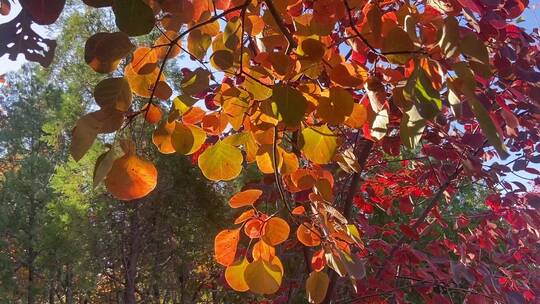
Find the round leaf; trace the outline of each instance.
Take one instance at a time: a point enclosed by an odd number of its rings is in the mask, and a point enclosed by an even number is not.
[[[281,284],[282,278],[282,273],[280,267],[276,264],[272,264],[262,259],[259,259],[249,264],[246,268],[244,273],[244,277],[246,282],[249,287],[250,291],[257,294],[273,294],[278,291]]]
[[[113,10],[117,27],[123,32],[130,36],[136,36],[145,35],[151,32],[155,23],[154,14],[152,8],[146,4],[143,0],[114,0],[113,5]]]
[[[97,103],[100,107],[105,108],[111,107],[119,111],[126,111],[130,108],[132,101],[132,94],[130,86],[128,81],[124,78],[107,78],[109,79],[102,80],[96,87],[94,91],[94,97]]]
[[[272,109],[275,115],[277,115],[279,120],[283,121],[286,124],[293,125],[301,122],[304,118],[307,107],[307,100],[299,91],[289,86],[281,84],[277,84],[273,86],[272,97]]]
[[[244,274],[245,270],[249,264],[249,263],[245,257],[242,260],[228,266],[225,271],[225,279],[228,285],[235,291],[244,292],[250,290],[244,278]]]
[[[233,208],[238,208],[251,205],[255,203],[263,193],[261,190],[257,189],[250,189],[235,194],[234,196],[230,198],[229,203],[229,205]]]
[[[214,241],[215,257],[217,262],[222,265],[227,266],[231,265],[234,262],[235,258],[240,235],[240,229],[228,230],[224,230],[217,234]]]
[[[323,125],[321,126],[317,126],[306,128],[301,132],[300,142],[301,150],[309,160],[317,164],[326,164],[332,161],[333,158],[338,146],[338,137],[329,129],[327,125]]]
[[[262,239],[269,245],[275,246],[285,241],[288,237],[290,232],[290,228],[288,223],[284,220],[278,217],[274,217],[270,219],[265,223]]]
[[[202,129],[197,126],[179,123],[176,123],[176,126],[172,135],[172,144],[176,151],[177,152],[185,155],[189,155],[194,153],[198,151],[204,143],[206,139],[206,133]]]
[[[227,180],[231,180],[235,178],[240,174],[242,167],[243,157],[241,152],[238,148],[226,143],[220,141],[215,144],[204,151],[200,156],[198,160],[198,164],[204,176],[209,179],[214,181]]]
[[[322,271],[318,272],[314,271],[309,274],[308,280],[307,278],[306,283],[306,292],[308,296],[309,303],[322,303],[326,295],[329,283],[329,278],[327,274]]]
[[[150,193],[157,186],[157,170],[151,162],[140,158],[133,154],[127,154],[116,160],[115,160],[106,178],[105,183],[108,191],[116,198],[122,200],[131,200],[141,198]]]

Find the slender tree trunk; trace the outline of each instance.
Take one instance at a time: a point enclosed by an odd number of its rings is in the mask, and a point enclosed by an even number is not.
[[[135,205],[133,205],[132,212],[130,216],[129,233],[129,238],[128,249],[125,266],[125,279],[124,302],[126,304],[136,304],[136,295],[135,297],[136,289],[137,265],[140,252],[140,231],[139,226],[138,213]]]
[[[34,236],[35,214],[36,210],[35,209],[35,204],[33,199],[31,199],[30,206],[29,214],[28,231],[28,258],[27,260],[28,272],[27,297],[28,304],[35,304],[34,284],[35,286],[34,277],[34,263],[36,255],[37,255],[34,249]]]
[[[66,267],[66,304],[72,304],[74,303],[72,285],[72,269],[70,264],[67,264]]]
[[[31,260],[28,265],[28,281],[27,290],[28,294],[27,297],[28,304],[34,304],[35,302],[34,287],[34,270],[33,261],[34,260],[30,259]],[[30,248],[29,252],[29,256],[33,254],[33,248]]]
[[[48,297],[48,303],[50,304],[54,304],[54,294],[55,296],[54,287],[54,281],[52,278],[49,284]]]

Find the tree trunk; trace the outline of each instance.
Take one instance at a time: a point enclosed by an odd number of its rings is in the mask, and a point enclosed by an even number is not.
[[[130,218],[129,230],[128,253],[124,249],[125,263],[125,279],[124,302],[126,304],[136,304],[136,295],[135,297],[136,289],[137,265],[140,252],[140,234],[138,214],[136,205],[134,203]]]
[[[49,282],[48,299],[48,303],[50,304],[54,304],[54,294],[55,296],[54,287],[54,282],[51,278],[50,284]]]
[[[28,304],[34,304],[35,302],[34,287],[34,272],[33,261],[30,261],[28,265],[28,273],[27,298]],[[33,252],[32,248],[30,248],[29,253],[30,256]]]
[[[66,266],[66,296],[66,304],[73,304],[74,302],[73,298],[72,281],[72,269],[69,263]]]
[[[34,249],[34,236],[35,214],[36,213],[34,201],[35,200],[31,199],[30,206],[29,214],[28,231],[28,246],[27,253],[28,251],[27,262],[28,271],[27,298],[28,304],[35,304],[34,283],[35,285],[34,278],[34,263],[36,255],[37,255]]]

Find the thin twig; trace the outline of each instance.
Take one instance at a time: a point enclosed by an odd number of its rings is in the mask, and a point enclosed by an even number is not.
[[[289,45],[286,51],[286,54],[288,54],[294,49],[298,46],[292,35],[287,28],[283,22],[283,20],[277,11],[272,1],[273,0],[264,0],[267,6],[270,13],[276,22],[280,30],[285,36],[289,44]]]

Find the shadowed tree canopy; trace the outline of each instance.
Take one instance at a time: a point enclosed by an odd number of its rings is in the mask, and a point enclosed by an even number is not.
[[[138,226],[148,220],[166,221],[179,214],[152,209],[167,208],[155,203],[177,186],[170,174],[189,171],[198,182],[182,184],[187,194],[201,184],[228,197],[228,206],[216,203],[218,232],[186,235],[212,242],[215,263],[222,265],[219,279],[214,273],[200,284],[192,302],[255,301],[329,303],[532,303],[540,301],[539,259],[540,225],[540,197],[537,192],[540,157],[540,38],[537,30],[521,28],[518,21],[529,4],[527,0],[434,0],[416,1],[328,0],[83,0],[90,12],[105,12],[112,23],[91,32],[76,46],[85,50],[67,64],[57,55],[55,59],[63,68],[84,63],[94,76],[83,83],[88,95],[84,113],[79,114],[68,137],[71,162],[89,162],[98,145],[102,152],[93,159],[92,186],[105,185],[103,196],[123,210],[124,263],[119,269],[124,272],[124,303],[144,302],[139,268],[143,235],[149,243],[170,241],[145,234]],[[52,25],[64,9],[65,1],[19,1],[22,9],[18,16],[1,26],[0,54],[21,55],[50,69],[56,43],[35,33],[29,24]],[[13,0],[0,0],[3,15],[9,15]],[[192,207],[183,215],[189,219],[197,211]],[[179,156],[183,163],[162,163]],[[213,230],[197,222],[197,231]],[[223,291],[229,288],[244,296]],[[240,184],[233,194],[227,191]]]

